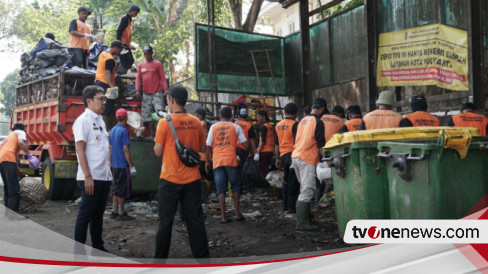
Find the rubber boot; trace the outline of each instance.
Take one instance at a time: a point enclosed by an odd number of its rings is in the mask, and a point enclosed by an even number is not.
[[[310,219],[310,211],[311,203],[309,202],[297,201],[296,206],[296,216],[297,220],[296,229],[299,230],[318,230],[318,226],[311,224]]]
[[[16,196],[9,197],[8,204],[9,202],[9,208],[13,211],[17,213],[19,212],[20,199],[20,195],[14,195]]]
[[[287,200],[287,212],[290,214],[296,214],[296,206],[298,195],[288,195]]]

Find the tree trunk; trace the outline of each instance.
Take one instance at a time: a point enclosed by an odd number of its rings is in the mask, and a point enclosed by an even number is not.
[[[248,14],[245,22],[243,26],[242,25],[242,30],[249,31],[247,32],[251,32],[254,30],[260,11],[262,5],[264,1],[265,0],[254,0]]]
[[[242,30],[243,29],[242,24],[242,0],[229,0],[230,7],[233,14],[234,22],[235,26],[234,27],[235,29]],[[258,0],[261,1],[263,0]]]

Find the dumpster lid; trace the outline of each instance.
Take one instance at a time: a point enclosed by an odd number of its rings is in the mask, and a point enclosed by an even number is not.
[[[470,134],[473,137],[478,137],[479,135],[476,128],[446,127],[409,127],[407,128],[391,128],[368,130],[362,130],[333,135],[331,139],[326,144],[323,148],[331,148],[356,142],[366,142],[381,141],[398,140],[419,139],[438,138],[444,131],[450,136]]]

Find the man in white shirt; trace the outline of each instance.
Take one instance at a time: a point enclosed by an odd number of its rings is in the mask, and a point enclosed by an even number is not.
[[[84,113],[77,118],[73,126],[73,132],[76,146],[76,150],[78,162],[77,182],[81,190],[81,201],[75,226],[75,240],[84,244],[86,241],[88,225],[90,225],[90,234],[92,243],[92,247],[107,252],[102,239],[103,221],[103,217],[112,179],[112,175],[110,169],[108,135],[105,124],[100,113],[104,111],[107,100],[104,94],[104,90],[97,86],[87,86],[83,92],[83,100],[86,108]]]

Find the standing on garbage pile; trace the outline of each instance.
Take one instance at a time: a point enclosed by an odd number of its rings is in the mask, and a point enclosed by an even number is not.
[[[260,125],[259,130],[259,144],[254,157],[254,161],[258,161],[258,165],[261,172],[265,178],[269,171],[269,166],[274,153],[275,147],[274,143],[275,139],[275,131],[273,127],[269,122],[268,112],[264,110],[259,110],[257,116],[257,123]]]
[[[97,69],[95,79],[95,85],[101,87],[105,93],[110,89],[113,94],[118,94],[117,88],[115,85],[115,78],[116,64],[114,56],[119,55],[123,47],[122,42],[118,40],[114,40],[111,44],[110,48],[106,51],[104,51],[99,55]],[[104,110],[102,114],[103,119],[108,129],[112,128],[111,117],[115,109],[115,98],[107,98],[106,105]]]
[[[206,171],[209,172],[211,168],[210,157],[210,153],[212,153],[214,180],[216,185],[221,215],[221,223],[227,223],[229,221],[225,214],[225,195],[227,188],[227,183],[229,180],[233,197],[235,209],[236,221],[245,221],[240,211],[239,202],[241,189],[237,174],[237,168],[238,164],[236,150],[237,141],[241,142],[245,148],[249,150],[249,144],[241,127],[231,122],[232,116],[232,110],[228,107],[224,107],[219,110],[220,122],[212,125],[209,131],[206,143],[207,147],[206,156]]]
[[[103,251],[107,251],[104,247],[104,242],[102,238],[103,222],[103,216],[110,189],[112,178],[110,167],[110,157],[108,135],[105,124],[101,115],[104,110],[107,101],[104,90],[97,86],[92,85],[86,87],[83,91],[83,98],[85,110],[75,121],[72,128],[75,141],[78,164],[78,170],[76,178],[79,187],[81,191],[81,201],[75,225],[75,241],[85,244],[87,236],[87,229],[90,224],[90,234],[92,243],[92,247]]]
[[[13,125],[11,134],[4,140],[0,146],[0,171],[2,180],[4,184],[4,205],[15,212],[19,212],[20,198],[20,187],[18,179],[17,159],[21,149],[26,155],[31,155],[26,145],[26,138],[25,125],[19,121]]]
[[[480,136],[487,136],[488,130],[488,118],[483,115],[476,113],[477,108],[475,104],[468,102],[462,105],[460,114],[455,115],[451,117],[448,123],[448,126],[465,127],[472,127],[477,128]]]
[[[116,31],[116,36],[117,40],[119,40],[129,48],[131,48],[130,42],[131,44],[132,30],[132,18],[137,16],[140,11],[140,8],[136,5],[131,5],[127,11],[127,14],[120,19],[118,27]]]
[[[298,125],[294,150],[292,153],[292,163],[291,167],[295,170],[300,186],[300,192],[296,206],[296,216],[297,220],[296,229],[305,230],[316,230],[318,227],[310,222],[310,213],[311,203],[316,187],[316,166],[323,157],[323,146],[325,145],[324,128],[324,123],[320,120],[326,109],[327,103],[325,99],[321,98],[317,98],[314,102],[311,113],[300,121]]]
[[[200,162],[199,169],[201,177],[201,191],[202,189],[201,203],[209,203],[208,196],[207,186],[205,182],[205,178],[207,177],[207,173],[205,169],[205,153],[201,152],[199,152],[200,158]],[[208,134],[208,130],[206,120],[205,122],[206,114],[206,110],[202,108],[198,108],[195,112],[194,114],[199,120],[204,130],[205,136],[205,141],[206,139]]]
[[[109,219],[124,220],[122,221],[134,220],[135,218],[128,215],[124,208],[126,198],[130,198],[130,191],[131,175],[134,175],[136,171],[132,161],[129,147],[130,143],[129,136],[129,131],[126,129],[128,116],[128,113],[125,109],[121,108],[116,111],[116,117],[118,124],[111,129],[110,133],[109,144],[111,164],[113,171],[113,210]]]
[[[439,126],[440,124],[438,118],[431,114],[427,112],[427,106],[428,108],[426,97],[422,95],[415,95],[410,98],[410,102],[412,111],[413,112],[404,116],[406,117],[402,119],[400,123],[400,127],[426,127]]]
[[[145,60],[138,65],[136,80],[136,95],[137,97],[141,96],[141,87],[142,89],[142,117],[145,127],[149,127],[151,136],[154,137],[155,128],[153,119],[152,118],[152,113],[160,111],[164,111],[165,106],[164,99],[165,101],[164,94],[168,89],[168,84],[165,75],[163,66],[161,62],[153,59],[153,48],[147,44],[143,49]]]
[[[200,202],[201,194],[201,178],[198,166],[188,167],[180,160],[176,148],[176,144],[167,119],[161,119],[157,126],[154,149],[155,155],[159,157],[163,155],[158,194],[159,223],[156,238],[156,245],[155,258],[168,258],[171,239],[173,222],[178,205],[180,201],[188,233],[192,255],[196,258],[208,258],[209,254],[207,237],[202,207]],[[195,151],[205,152],[204,130],[199,120],[191,114],[187,114],[184,107],[188,98],[188,91],[180,84],[171,86],[166,94],[169,110],[179,142]]]
[[[298,108],[295,103],[289,103],[284,107],[285,115],[285,119],[279,122],[276,126],[275,152],[276,158],[276,167],[284,170],[283,199],[283,210],[289,213],[295,213],[296,211],[295,206],[299,192],[299,185],[296,179],[295,170],[290,169],[292,160],[291,161],[291,156],[294,149],[295,139],[298,124],[296,120],[297,116]]]
[[[91,30],[88,24],[85,23],[86,20],[91,13],[86,7],[80,7],[78,10],[78,19],[74,19],[70,22],[69,29],[70,37],[68,47],[69,52],[71,56],[71,62],[73,66],[76,66],[87,69],[88,65],[88,58],[90,42],[95,38],[91,33]]]
[[[248,116],[248,111],[244,108],[240,108],[238,116],[238,120],[235,121],[235,124],[239,125],[242,129],[246,138],[248,141],[250,147],[248,151],[241,142],[237,141],[237,154],[239,158],[238,171],[238,175],[241,176],[243,167],[249,156],[249,151],[253,151],[256,147],[256,134],[252,123],[247,120]]]
[[[351,105],[346,109],[348,121],[347,120],[341,128],[339,132],[340,133],[350,132],[359,130],[360,125],[362,121],[362,113],[360,108],[359,105]]]
[[[321,118],[324,124],[325,130],[324,137],[325,135],[326,142],[330,140],[334,134],[338,133],[343,125],[345,121],[340,117],[344,114],[344,109],[340,106],[334,106],[334,107],[331,113],[329,115],[327,108],[325,110],[326,114],[324,114]]]
[[[385,128],[395,128],[399,127],[400,122],[403,118],[401,115],[393,111],[392,109],[395,104],[394,96],[393,92],[389,91],[384,91],[379,94],[379,98],[376,102],[378,109],[368,113],[364,116],[360,126],[359,130],[380,129]]]

